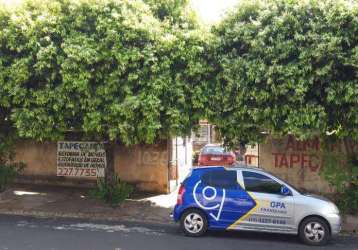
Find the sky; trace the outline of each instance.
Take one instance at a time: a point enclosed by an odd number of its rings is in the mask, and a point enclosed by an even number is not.
[[[198,15],[202,20],[204,23],[211,24],[219,21],[224,14],[227,10],[233,7],[237,4],[239,0],[191,0],[191,5]]]
[[[237,4],[239,0],[191,0],[191,5],[198,15],[202,20],[204,23],[211,24],[219,21],[225,12],[227,10],[231,8]],[[14,4],[21,2],[21,0],[0,0],[0,2],[4,2],[9,5]]]

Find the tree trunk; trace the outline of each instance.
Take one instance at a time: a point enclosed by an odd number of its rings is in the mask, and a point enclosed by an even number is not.
[[[106,184],[112,186],[114,185],[114,177],[115,173],[114,162],[114,158],[115,142],[113,141],[108,141],[104,144],[106,155],[106,159],[105,178]]]

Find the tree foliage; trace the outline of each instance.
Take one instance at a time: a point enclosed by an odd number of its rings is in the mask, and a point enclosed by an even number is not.
[[[213,96],[208,114],[211,119],[218,127],[224,138],[229,142],[236,142],[242,140],[258,140],[262,132],[281,135],[291,133],[300,138],[306,138],[318,135],[325,136],[329,133],[342,137],[348,136],[358,139],[358,6],[356,1],[320,1],[316,0],[298,1],[274,0],[276,1],[244,1],[220,24],[213,29],[217,39],[213,47],[216,73],[215,79],[207,89]]]
[[[320,174],[336,191],[336,195],[335,199],[341,211],[344,213],[356,214],[358,211],[358,156],[355,152],[351,152],[348,156],[339,152],[325,151],[323,157],[324,155],[324,161],[325,163],[324,168],[321,169]]]
[[[358,89],[357,76],[358,54],[358,8],[355,1],[320,1],[316,0],[298,1],[244,1],[220,24],[213,29],[213,37],[209,37],[196,25],[186,0],[155,1],[127,0],[43,0],[31,0],[12,12],[0,10],[0,122],[10,128],[15,127],[19,136],[40,139],[62,139],[68,131],[83,131],[86,137],[99,140],[106,139],[120,141],[125,144],[152,143],[157,139],[175,135],[189,134],[200,118],[209,118],[219,129],[225,139],[233,143],[244,140],[259,140],[263,132],[281,135],[291,133],[301,138],[332,133],[340,137],[349,136],[358,139]]]
[[[10,120],[11,110],[11,99],[8,92],[4,91],[3,84],[7,77],[6,71],[4,70],[12,59],[11,55],[7,54],[6,44],[7,38],[0,31],[0,192],[2,192],[12,183],[19,172],[21,172],[24,167],[23,163],[14,162],[14,145],[16,137],[16,132],[14,127]],[[9,12],[4,8],[0,8],[0,27],[4,27],[8,26],[11,16]]]
[[[195,13],[190,7],[190,0],[144,0],[150,7],[155,17],[164,22],[166,22],[171,26],[176,26],[180,28],[187,29],[194,29],[199,27]]]
[[[79,1],[71,0],[43,1],[27,1],[12,14],[10,18],[0,24],[1,57],[0,62],[1,71],[0,84],[4,94],[0,103],[10,97],[11,103],[11,119],[20,136],[42,140],[49,139],[53,140],[62,139],[68,131],[83,131],[85,136],[93,139],[118,141],[127,145],[139,143],[153,143],[156,139],[176,135],[189,134],[193,126],[198,123],[202,110],[198,88],[205,62],[200,56],[204,51],[205,41],[202,35],[195,31],[187,32],[171,32],[163,22],[154,16],[149,6],[139,0],[83,0]]]
[[[13,142],[15,137],[15,131],[10,121],[11,109],[11,102],[8,93],[4,91],[0,87],[0,149],[0,165],[3,165],[11,158]],[[6,73],[4,69],[7,62],[11,60],[11,58],[5,56],[4,52],[6,41],[6,37],[0,35],[0,83],[4,82],[6,78]],[[0,26],[5,28],[8,24],[10,19],[10,13],[3,8],[0,11]]]

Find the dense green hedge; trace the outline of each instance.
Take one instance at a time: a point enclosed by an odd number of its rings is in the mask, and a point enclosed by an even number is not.
[[[0,12],[0,84],[1,88],[0,103],[11,107],[11,119],[20,136],[38,139],[62,139],[67,131],[84,131],[87,137],[101,140],[106,139],[117,140],[124,144],[151,143],[159,137],[187,134],[198,122],[202,108],[200,101],[200,80],[206,61],[201,59],[206,42],[200,31],[188,28],[172,28],[168,23],[154,17],[150,7],[139,0],[110,0],[106,1],[94,0],[61,0],[54,1],[28,1],[12,13]]]
[[[68,132],[80,132],[85,139],[110,141],[107,151],[106,186],[115,188],[113,153],[115,141],[125,144],[152,143],[157,139],[180,135],[189,135],[200,119],[205,118],[216,125],[225,141],[230,145],[251,141],[258,141],[267,133],[278,135],[292,134],[299,138],[308,138],[313,136],[358,139],[358,2],[350,0],[269,0],[243,1],[219,24],[208,34],[200,27],[186,0],[24,0],[24,5],[8,10],[0,5],[0,164],[5,177],[2,181],[3,187],[16,175],[17,166],[10,164],[12,142],[19,137],[40,140],[62,140]],[[357,197],[356,184],[349,178],[343,180],[343,186],[351,189],[342,191],[343,197]],[[333,168],[325,175],[332,185],[341,185],[342,175],[335,175],[340,169]],[[356,161],[347,173],[356,174]]]
[[[291,133],[300,138],[306,138],[314,136],[325,136],[329,133],[341,137],[349,136],[358,139],[358,6],[356,1],[326,1],[277,0],[273,1],[244,1],[221,23],[212,30],[217,38],[214,46],[217,74],[209,89],[213,97],[210,106],[210,115],[215,124],[217,124],[222,134],[228,141],[235,142],[242,139],[255,140],[261,132],[281,135]]]
[[[84,131],[86,136],[95,139],[105,139],[118,140],[125,144],[152,143],[156,138],[188,134],[200,118],[207,118],[216,125],[227,142],[235,143],[245,140],[259,140],[263,132],[274,134],[284,134],[291,133],[301,138],[331,134],[341,137],[349,136],[358,139],[358,87],[357,76],[358,54],[358,9],[356,1],[301,1],[297,0],[261,1],[244,1],[218,25],[213,28],[211,35],[206,34],[195,21],[195,17],[188,8],[186,0],[157,1],[125,0],[67,0],[43,1],[33,0],[9,12],[0,8],[0,123],[15,128],[18,136],[39,139],[61,139],[67,131]]]

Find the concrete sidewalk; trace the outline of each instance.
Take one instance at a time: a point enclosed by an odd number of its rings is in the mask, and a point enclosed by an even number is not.
[[[0,214],[15,215],[21,215],[54,218],[58,217],[67,218],[79,218],[93,220],[109,220],[113,221],[120,220],[161,224],[173,224],[174,222],[170,219],[169,215],[176,201],[176,192],[166,195],[136,194],[119,206],[114,208],[88,196],[89,189],[83,189],[63,187],[36,186],[30,185],[17,185],[0,195]],[[358,216],[345,216],[343,226],[343,231],[349,233],[358,233]]]
[[[36,186],[24,185],[16,185],[0,195],[0,214],[33,216],[40,217],[45,217],[80,218],[94,220],[111,220],[142,221],[163,224],[173,223],[170,217],[171,207],[175,205],[176,193],[165,195],[134,194],[132,198],[127,200],[116,208],[111,207],[98,200],[88,197],[89,189],[83,189],[63,187]]]

